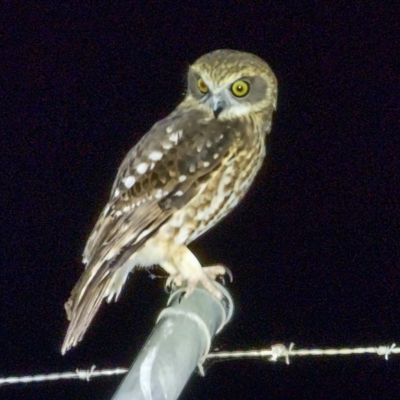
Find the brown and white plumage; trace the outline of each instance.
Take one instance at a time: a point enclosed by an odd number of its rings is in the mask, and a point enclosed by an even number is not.
[[[265,62],[252,54],[229,50],[218,50],[200,57],[190,68],[188,74],[188,89],[185,99],[169,116],[155,124],[151,129],[128,153],[120,167],[111,192],[111,196],[88,240],[83,256],[86,268],[66,304],[67,315],[70,323],[62,348],[62,354],[80,341],[104,298],[108,300],[117,299],[129,272],[136,266],[147,267],[157,264],[166,270],[177,284],[187,283],[189,294],[199,281],[212,293],[218,297],[220,293],[212,283],[212,279],[225,272],[222,267],[202,267],[187,245],[218,222],[237,204],[247,191],[262,163],[265,153],[265,135],[270,131],[272,114],[276,106],[277,84],[274,74]]]

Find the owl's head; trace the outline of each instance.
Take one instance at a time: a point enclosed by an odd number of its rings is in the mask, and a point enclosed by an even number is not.
[[[269,115],[276,109],[277,93],[277,81],[275,76],[268,64],[260,58],[250,53],[231,50],[216,50],[201,57],[190,66],[188,73],[187,93],[182,105],[201,109],[212,117],[223,119],[230,119],[251,114],[265,113]]]

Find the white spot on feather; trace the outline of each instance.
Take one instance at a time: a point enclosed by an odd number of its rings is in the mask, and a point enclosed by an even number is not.
[[[129,176],[125,178],[122,181],[127,189],[131,188],[134,184],[135,184],[136,180],[134,176]]]
[[[163,141],[162,146],[164,150],[168,150],[172,148],[173,146],[174,145],[170,142],[164,142]]]
[[[142,174],[146,173],[146,172],[148,168],[148,164],[144,162],[141,163],[137,165],[139,166],[136,167],[136,171],[140,174]]]
[[[210,164],[210,162],[206,161],[205,162],[204,160],[203,165],[206,169]]]
[[[180,183],[185,181],[187,178],[187,176],[186,175],[182,175],[178,177],[180,178],[178,179]]]
[[[117,188],[114,193],[114,198],[117,198],[120,194],[120,190]]]
[[[163,155],[162,152],[158,151],[153,151],[151,154],[150,152],[149,159],[153,161],[157,161],[161,159]]]
[[[174,196],[178,196],[178,197],[183,195],[183,191],[179,190],[175,192]]]
[[[183,212],[179,212],[174,215],[174,216],[170,221],[170,225],[175,228],[179,228],[183,225],[185,217],[185,213]]]
[[[173,132],[169,137],[169,140],[175,144],[177,144],[182,135],[182,130],[178,130],[180,131]]]

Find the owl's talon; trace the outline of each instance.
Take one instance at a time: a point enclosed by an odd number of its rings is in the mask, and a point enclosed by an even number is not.
[[[169,277],[166,282],[164,286],[164,289],[167,294],[170,294],[172,290],[171,283],[170,281],[169,283],[169,278],[171,277]]]
[[[231,271],[227,268],[220,265],[215,266],[203,267],[201,270],[201,275],[200,275],[186,279],[179,273],[173,274],[175,275],[170,275],[167,279],[165,287],[170,290],[172,290],[175,288],[183,286],[184,282],[186,282],[186,288],[185,298],[189,297],[193,292],[199,282],[203,285],[205,289],[218,299],[220,300],[223,296],[213,283],[219,276],[225,282],[222,276],[227,274],[231,282],[232,280],[232,275]]]
[[[178,273],[174,275],[170,275],[167,279],[165,286],[169,294],[175,288],[182,286],[183,282],[183,278],[181,274]]]
[[[203,270],[211,279],[216,280],[216,278],[226,275],[229,277],[229,281],[231,282],[233,281],[233,277],[232,273],[230,269],[226,267],[221,265],[216,265],[218,266],[213,266],[203,267]]]
[[[225,271],[223,275],[227,275],[229,278],[229,282],[232,283],[233,281],[233,275],[231,271],[228,267],[222,266],[221,266]],[[221,273],[220,278],[223,279],[225,283],[225,281]]]

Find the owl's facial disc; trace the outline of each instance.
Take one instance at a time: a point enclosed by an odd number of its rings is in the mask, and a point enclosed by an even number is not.
[[[249,99],[252,78],[248,78],[236,77],[222,83],[217,84],[208,77],[204,76],[197,79],[197,87],[200,95],[199,102],[207,106],[213,114],[215,118],[232,118],[247,114],[250,112],[252,103]]]

